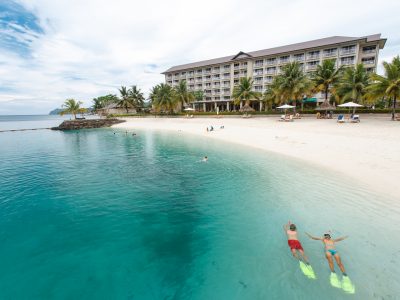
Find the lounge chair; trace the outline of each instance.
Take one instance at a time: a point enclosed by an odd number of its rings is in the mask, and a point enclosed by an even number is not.
[[[343,114],[340,114],[339,116],[338,114],[337,123],[344,123],[345,121],[344,115]]]
[[[298,113],[296,113],[293,118],[294,119],[301,119],[301,115]]]
[[[395,116],[395,120],[400,121],[400,114],[398,114]]]
[[[277,121],[285,121],[286,116],[285,115],[281,115],[279,120]]]
[[[294,121],[293,116],[294,115],[289,115],[291,116],[286,116],[284,121],[287,122],[293,122]]]
[[[359,115],[354,115],[350,118],[350,122],[353,123],[359,123],[360,121]]]

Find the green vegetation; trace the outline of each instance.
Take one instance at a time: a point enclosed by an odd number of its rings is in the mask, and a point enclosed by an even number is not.
[[[80,113],[81,114],[87,111],[85,108],[81,108],[80,106],[82,103],[81,101],[77,101],[73,99],[67,99],[62,106],[63,110],[60,113],[60,115],[68,114],[72,114],[76,120],[76,114]]]
[[[119,99],[118,98],[116,95],[112,94],[108,94],[108,95],[98,97],[93,99],[93,109],[96,110],[101,109],[113,103],[117,103]]]
[[[261,96],[261,94],[252,90],[253,82],[252,78],[241,78],[239,84],[240,85],[235,86],[233,90],[232,97],[234,104],[236,105],[240,104],[241,100],[245,102],[245,106],[250,106],[250,101],[253,100],[258,100]]]
[[[322,64],[317,66],[315,71],[310,74],[304,73],[302,65],[298,62],[292,62],[282,67],[279,75],[275,76],[267,90],[262,94],[253,90],[253,78],[241,78],[238,85],[234,87],[231,97],[236,106],[242,102],[250,109],[251,101],[262,101],[265,106],[265,112],[253,112],[257,114],[269,114],[269,110],[279,105],[290,104],[297,106],[300,102],[302,113],[314,113],[315,109],[307,110],[303,109],[303,99],[321,91],[325,98],[325,104],[329,106],[332,101],[338,104],[351,101],[365,105],[367,108],[357,110],[361,112],[370,112],[383,113],[388,112],[387,108],[392,106],[392,119],[395,120],[396,102],[400,97],[400,57],[396,56],[391,62],[383,62],[385,72],[384,76],[368,73],[362,64],[358,64],[354,67],[336,67],[336,61],[331,59],[323,60]],[[93,99],[93,107],[95,111],[114,103],[117,107],[124,108],[126,112],[125,116],[129,116],[129,108],[134,108],[141,111],[140,115],[144,115],[146,106],[151,106],[153,114],[161,114],[180,115],[185,106],[195,101],[203,101],[205,97],[204,91],[197,91],[193,92],[188,89],[186,81],[182,79],[177,86],[172,87],[164,83],[157,84],[150,91],[149,98],[146,102],[142,92],[134,85],[129,89],[123,86],[119,89],[120,97],[111,94]],[[233,112],[218,112],[222,115],[234,115],[239,113]],[[204,113],[193,112],[194,115],[206,115],[215,113]],[[378,109],[374,110],[367,109],[373,106]],[[335,112],[343,112],[340,108]]]
[[[371,100],[388,99],[392,102],[392,120],[395,120],[396,102],[400,97],[400,57],[396,56],[392,61],[392,63],[383,62],[385,74],[382,76],[374,73],[371,77],[372,81],[371,85],[367,87],[367,98]]]

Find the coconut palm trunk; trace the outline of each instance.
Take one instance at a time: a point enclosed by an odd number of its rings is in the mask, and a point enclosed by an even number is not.
[[[393,99],[393,105],[392,112],[392,116],[391,120],[394,121],[395,119],[396,106],[396,102],[397,98],[396,100],[396,94]]]

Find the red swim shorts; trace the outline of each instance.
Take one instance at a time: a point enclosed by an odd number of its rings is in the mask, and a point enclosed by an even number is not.
[[[303,250],[301,243],[297,240],[288,240],[288,244],[291,250],[293,249],[302,250]]]

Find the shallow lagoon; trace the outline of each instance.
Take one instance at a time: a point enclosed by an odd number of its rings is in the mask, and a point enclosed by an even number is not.
[[[399,224],[400,208],[398,200],[381,197],[349,179],[323,169],[277,155],[179,133],[140,131],[134,136],[122,130],[103,129],[67,133],[46,131],[1,133],[0,138],[0,241],[0,298],[25,299],[318,299],[350,298],[355,299],[395,299],[400,290],[399,277],[400,235]],[[349,239],[339,243],[338,248],[348,273],[356,287],[356,295],[349,295],[329,285],[329,270],[324,257],[322,243],[305,238],[304,230],[316,235],[332,229],[334,236],[349,235]],[[291,257],[282,226],[289,219],[298,225],[302,242],[318,277],[316,281],[308,280]],[[206,164],[199,161],[205,154],[210,158]]]

